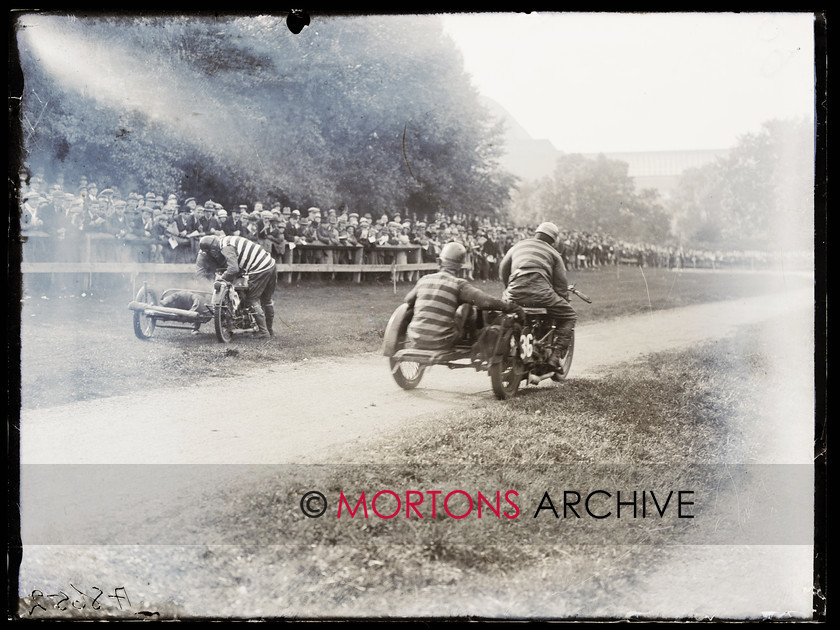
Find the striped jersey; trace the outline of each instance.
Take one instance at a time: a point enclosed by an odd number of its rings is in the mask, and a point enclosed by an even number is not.
[[[565,294],[568,288],[565,265],[559,252],[551,245],[537,238],[529,238],[515,243],[504,257],[500,265],[500,278],[506,286],[515,281],[517,277],[533,273],[537,273],[547,281],[559,294]]]
[[[220,239],[220,246],[224,255],[226,248],[233,248],[236,255],[236,262],[241,273],[246,274],[254,274],[272,269],[276,266],[275,260],[271,257],[269,253],[258,244],[248,239],[238,236],[225,236]],[[230,278],[231,267],[230,263],[225,274],[229,280]]]
[[[404,300],[413,306],[413,315],[406,332],[406,336],[411,346],[420,349],[431,350],[448,349],[456,339],[455,315],[460,304],[469,304],[481,309],[489,309],[509,311],[512,305],[473,286],[465,279],[456,277],[450,272],[442,270],[436,273],[421,277]]]
[[[406,332],[407,338],[413,347],[431,350],[447,348],[453,341],[456,333],[454,323],[455,312],[460,303],[461,286],[467,282],[446,272],[441,271],[420,278],[411,293],[415,295],[413,315]]]

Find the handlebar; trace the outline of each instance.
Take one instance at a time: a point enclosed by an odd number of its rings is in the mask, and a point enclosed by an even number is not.
[[[249,273],[244,273],[233,281],[225,280],[224,281],[223,277],[225,270],[223,269],[217,271],[215,275],[215,281],[224,283],[230,285],[237,284],[237,281],[241,280],[244,285],[247,285],[249,277]]]
[[[591,298],[576,289],[574,284],[568,286],[568,291],[574,294],[581,299],[587,303],[591,304],[592,302]]]
[[[575,284],[570,284],[572,285],[568,285],[568,291],[572,293],[585,302],[591,305],[592,299],[588,296],[575,288]],[[512,321],[518,318],[517,313],[513,312],[502,313],[502,317],[508,320],[508,321]]]

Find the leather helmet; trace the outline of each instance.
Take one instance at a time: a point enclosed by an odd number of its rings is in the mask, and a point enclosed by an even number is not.
[[[466,249],[462,244],[455,242],[450,242],[444,246],[439,256],[441,263],[463,264],[466,258]]]
[[[209,235],[207,236],[203,236],[199,241],[199,247],[201,251],[209,252],[214,249],[219,249],[220,247],[219,239],[217,236]]]

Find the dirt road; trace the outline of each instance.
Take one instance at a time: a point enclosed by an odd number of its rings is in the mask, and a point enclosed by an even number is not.
[[[244,377],[184,386],[164,386],[154,391],[45,408],[21,412],[21,464],[274,464],[314,460],[340,462],[342,450],[353,440],[373,438],[436,414],[492,399],[488,374],[437,367],[428,370],[417,390],[402,391],[389,376],[386,358],[375,355],[336,360],[315,360],[289,365],[274,365]],[[731,334],[739,325],[792,312],[799,327],[811,328],[813,299],[808,291],[675,309],[578,327],[571,378],[591,378],[624,362],[656,352],[689,346],[698,342]],[[791,387],[810,396],[812,370],[792,369],[791,378],[800,380],[802,387]],[[790,449],[779,455],[789,459]]]

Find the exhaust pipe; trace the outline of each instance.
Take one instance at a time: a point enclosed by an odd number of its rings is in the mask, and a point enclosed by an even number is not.
[[[532,374],[534,373],[529,373],[528,382],[530,385],[534,385],[538,384],[544,380],[549,379],[553,376],[554,372],[550,372],[540,375]]]

